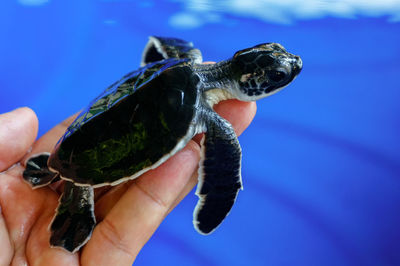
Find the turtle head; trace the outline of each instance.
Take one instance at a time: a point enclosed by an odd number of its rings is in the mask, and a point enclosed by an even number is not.
[[[234,82],[237,84],[236,91],[233,92],[239,100],[248,101],[252,101],[260,99],[270,95],[278,91],[288,85],[300,72],[302,68],[302,61],[299,56],[288,53],[281,44],[273,43],[266,43],[236,52],[232,59],[231,64]]]

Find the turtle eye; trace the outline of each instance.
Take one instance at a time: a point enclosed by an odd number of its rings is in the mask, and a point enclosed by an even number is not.
[[[271,71],[268,76],[271,80],[278,83],[279,82],[280,82],[286,78],[286,72],[277,70],[273,71]]]

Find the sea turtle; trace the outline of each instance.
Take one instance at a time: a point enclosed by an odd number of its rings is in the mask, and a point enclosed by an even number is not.
[[[89,105],[68,128],[51,153],[44,153],[33,155],[27,160],[23,178],[35,188],[47,185],[61,178],[66,181],[55,216],[50,226],[51,234],[50,244],[75,252],[88,241],[95,226],[93,188],[109,185],[116,185],[128,180],[135,179],[145,172],[158,166],[185,146],[196,133],[206,132],[202,142],[202,157],[199,165],[197,195],[199,199],[193,215],[193,224],[197,231],[203,234],[209,234],[219,225],[229,212],[242,186],[241,173],[241,149],[231,124],[216,113],[212,106],[222,100],[235,98],[244,101],[254,101],[275,93],[290,83],[301,72],[302,64],[300,57],[288,53],[279,43],[265,43],[236,52],[232,58],[215,64],[201,64],[202,58],[200,51],[194,47],[192,43],[173,38],[150,37],[142,56],[141,68],[128,74],[108,88]]]

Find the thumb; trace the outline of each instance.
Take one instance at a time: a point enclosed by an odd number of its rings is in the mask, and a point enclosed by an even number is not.
[[[37,135],[38,127],[38,120],[34,112],[30,108],[24,107],[0,115],[0,172],[8,168],[21,159],[33,143]]]

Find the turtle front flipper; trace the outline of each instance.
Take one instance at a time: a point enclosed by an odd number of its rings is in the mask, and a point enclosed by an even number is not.
[[[193,43],[182,40],[181,39],[150,36],[147,44],[144,49],[140,66],[144,66],[147,64],[166,59],[171,58],[183,59],[186,58],[191,59],[194,63],[198,64],[202,63],[202,56],[200,50],[196,48],[194,48]]]
[[[59,180],[58,174],[54,172],[50,171],[47,164],[50,153],[44,152],[45,153],[36,154],[30,157],[26,162],[26,168],[23,173],[23,179],[29,183],[33,188],[36,188],[44,186],[56,181]]]
[[[50,226],[51,233],[50,244],[54,247],[61,247],[73,253],[77,251],[81,247],[90,239],[93,230],[96,223],[94,213],[94,193],[92,187],[84,186],[86,187],[76,186],[70,182],[65,182],[64,191],[60,198],[56,214]]]
[[[208,234],[215,230],[217,227],[229,213],[235,201],[239,191],[242,187],[241,176],[241,149],[235,133],[231,125],[225,120],[212,111],[207,116],[206,125],[207,131],[203,140],[202,149],[202,157],[200,164],[198,177],[199,181],[197,187],[196,194],[199,198],[193,216],[193,223],[196,230],[202,234]]]

